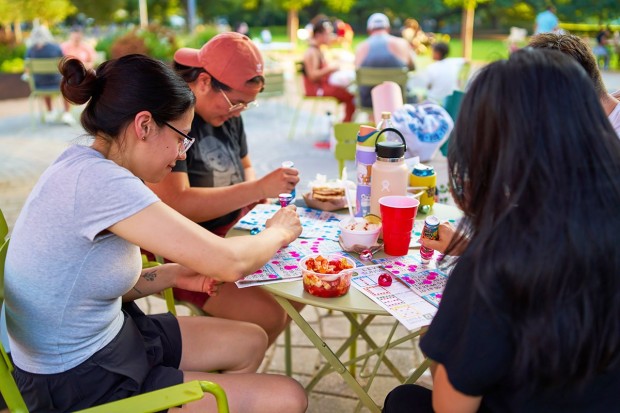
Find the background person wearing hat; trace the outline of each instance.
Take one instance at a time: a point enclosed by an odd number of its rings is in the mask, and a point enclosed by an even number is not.
[[[376,67],[380,68],[397,67],[406,67],[410,70],[415,69],[415,53],[410,44],[404,39],[389,34],[390,24],[388,17],[382,13],[374,13],[368,18],[367,25],[368,38],[357,46],[355,54],[355,65],[357,68],[362,67]],[[359,87],[362,106],[367,107],[372,107],[372,100],[370,94],[371,87]]]
[[[200,49],[181,48],[174,54],[174,68],[189,85],[196,97],[195,113],[190,134],[196,141],[188,151],[186,160],[178,160],[171,174],[157,184],[149,184],[150,188],[167,204],[192,220],[222,237],[248,209],[265,198],[276,197],[281,193],[290,193],[299,181],[298,171],[293,168],[279,168],[259,179],[255,175],[250,159],[241,112],[255,105],[257,95],[264,87],[263,60],[259,50],[247,36],[232,31],[216,35]],[[269,293],[257,288],[240,289],[233,283],[225,283],[219,286],[217,295],[211,296],[206,294],[175,289],[175,298],[190,301],[211,315],[218,317],[251,322],[259,325],[267,332],[270,345],[289,322],[286,314]]]

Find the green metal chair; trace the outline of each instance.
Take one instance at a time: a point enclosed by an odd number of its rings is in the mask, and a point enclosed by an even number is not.
[[[342,172],[345,166],[345,161],[354,161],[356,152],[357,136],[361,123],[348,122],[344,123],[338,123],[334,125],[334,136],[336,141],[334,155],[338,163],[338,175],[342,178]]]
[[[40,97],[48,97],[52,98],[57,97],[61,97],[60,87],[54,88],[37,88],[34,81],[34,75],[45,74],[59,74],[58,65],[60,58],[29,58],[25,60],[25,69],[28,74],[28,82],[31,92],[29,96],[29,101],[31,116],[31,118],[34,124],[35,112],[34,108],[36,99]],[[41,121],[43,121],[45,110],[41,110],[40,113]]]
[[[285,77],[283,72],[279,71],[280,72],[265,72],[264,75],[265,81],[263,90],[258,97],[262,100],[264,98],[279,97],[284,95],[286,90],[285,87]]]
[[[3,265],[0,265],[0,307],[4,300],[4,262],[6,257],[6,253],[8,248],[8,239],[7,239],[9,231],[8,225],[4,216],[1,209],[0,212],[0,263]]]
[[[219,413],[228,413],[229,409],[226,395],[224,391],[218,384],[208,381],[200,381],[196,380],[124,399],[79,411],[83,413],[151,413],[182,405],[202,398],[205,393],[212,393],[216,399]],[[11,413],[28,413],[27,407],[12,375],[13,365],[4,347],[0,341],[0,391]],[[2,211],[0,209],[0,286],[3,294],[4,276],[4,270],[9,241],[6,237],[8,233],[8,227]]]
[[[361,67],[356,69],[356,82],[357,86],[356,107],[356,111],[364,112],[368,114],[371,120],[374,120],[372,106],[368,107],[362,105],[361,98],[359,92],[360,86],[374,87],[386,81],[391,81],[396,83],[400,86],[404,103],[406,100],[406,96],[408,76],[409,69],[405,68],[385,68]]]
[[[462,99],[464,95],[464,91],[454,91],[452,94],[446,97],[444,105],[444,109],[448,112],[454,121],[456,122]],[[446,157],[448,152],[449,139],[440,147],[441,153]]]
[[[149,413],[163,410],[201,399],[205,393],[212,393],[216,399],[219,413],[229,413],[228,402],[224,390],[214,382],[196,380],[177,385],[97,406],[79,411],[81,413],[125,413],[129,412],[136,413]],[[13,366],[4,348],[0,342],[0,390],[10,412],[15,413],[29,413],[28,409],[12,375]]]

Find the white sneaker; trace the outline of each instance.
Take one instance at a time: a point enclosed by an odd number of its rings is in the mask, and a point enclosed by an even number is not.
[[[47,123],[54,123],[56,122],[58,118],[58,114],[56,111],[52,110],[44,114],[44,122]]]
[[[60,120],[64,123],[70,126],[74,126],[76,123],[76,121],[74,117],[68,112],[64,112],[61,117]]]

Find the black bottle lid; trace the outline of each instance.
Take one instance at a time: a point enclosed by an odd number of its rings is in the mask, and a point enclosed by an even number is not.
[[[381,130],[375,139],[375,149],[377,157],[386,159],[384,158],[398,159],[404,157],[406,150],[406,141],[400,131],[394,128],[386,128]],[[393,133],[400,138],[400,142],[393,140],[385,141],[379,141],[380,136],[385,133]]]
[[[390,141],[385,141],[383,142],[377,142],[376,147],[376,151],[377,157],[384,158],[399,158],[404,157],[405,151],[406,149],[404,144],[400,142]]]

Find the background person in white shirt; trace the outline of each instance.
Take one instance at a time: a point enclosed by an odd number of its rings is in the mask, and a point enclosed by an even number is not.
[[[432,55],[434,62],[427,67],[423,78],[424,86],[427,91],[427,98],[439,104],[443,104],[445,98],[459,88],[459,75],[461,70],[466,62],[465,58],[447,58],[449,51],[449,45],[443,42],[437,42],[432,47]]]

